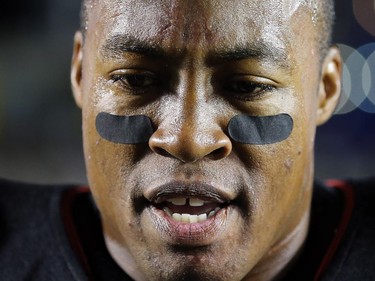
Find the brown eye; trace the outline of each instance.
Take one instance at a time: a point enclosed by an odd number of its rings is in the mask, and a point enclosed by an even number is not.
[[[224,85],[224,89],[227,93],[229,95],[235,98],[245,100],[249,100],[258,97],[263,94],[263,93],[272,91],[275,87],[274,86],[261,83],[257,83],[252,81],[236,79],[231,81]]]
[[[117,74],[112,76],[112,80],[116,83],[117,82],[121,82],[126,88],[133,89],[142,89],[158,85],[158,82],[156,78],[151,75],[141,74]]]
[[[269,85],[260,84],[248,81],[233,81],[229,83],[228,83],[224,88],[229,91],[239,93],[254,93],[266,90],[272,90],[273,87]]]

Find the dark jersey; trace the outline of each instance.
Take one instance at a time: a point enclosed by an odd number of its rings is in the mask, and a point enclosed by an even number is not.
[[[72,186],[39,186],[0,180],[0,280],[65,280],[97,280],[132,280],[115,263],[106,249],[102,233],[100,218],[88,188]],[[349,182],[329,181],[327,185],[315,184],[309,234],[298,260],[283,280],[288,281],[357,281],[375,280],[375,179],[364,182]]]

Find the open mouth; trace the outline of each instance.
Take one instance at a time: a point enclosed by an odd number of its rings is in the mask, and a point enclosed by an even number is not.
[[[196,182],[183,182],[173,181],[168,183],[148,190],[144,192],[143,196],[147,200],[145,216],[148,216],[155,227],[153,235],[157,235],[168,243],[175,245],[193,246],[194,247],[208,245],[221,238],[225,232],[232,224],[235,220],[237,213],[234,201],[237,196],[233,193],[227,193],[222,188],[218,188],[212,185]]]
[[[156,208],[162,210],[173,220],[177,222],[184,223],[201,223],[206,221],[213,216],[222,209],[226,207],[228,203],[222,203],[214,202],[208,198],[186,197],[170,197],[172,198],[159,199],[155,205]]]
[[[154,208],[163,213],[173,222],[188,224],[204,223],[212,218],[222,210],[228,207],[231,203],[234,196],[225,193],[211,185],[200,183],[172,182],[158,187],[145,194],[145,196]]]

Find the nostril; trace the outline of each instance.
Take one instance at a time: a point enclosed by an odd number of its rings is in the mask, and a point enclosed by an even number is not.
[[[227,156],[228,150],[226,148],[222,147],[222,148],[216,150],[215,153],[215,160],[218,159],[225,158],[223,157]]]
[[[149,146],[151,150],[157,154],[164,156],[170,156],[170,154],[167,150],[167,146],[168,142],[166,136],[165,136],[163,131],[159,129],[160,130],[156,130],[149,140]]]
[[[188,130],[182,130],[173,134],[169,131],[158,129],[151,137],[149,141],[149,146],[154,153],[166,157],[175,158],[185,163],[191,163],[203,158],[207,157],[207,159],[218,160],[227,156],[231,153],[232,147],[231,141],[222,130],[208,131],[192,132]]]
[[[226,157],[231,153],[232,147],[230,143],[213,150],[209,155],[206,156],[212,160],[219,160]]]
[[[162,148],[158,147],[155,147],[151,149],[153,150],[153,151],[158,154],[166,157],[174,157],[171,154]]]

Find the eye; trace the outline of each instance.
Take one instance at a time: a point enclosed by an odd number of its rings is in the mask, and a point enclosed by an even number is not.
[[[269,92],[275,89],[275,86],[268,84],[259,82],[255,82],[247,79],[241,79],[237,78],[233,79],[224,85],[224,89],[227,93],[229,95],[235,98],[246,101],[260,97],[263,93]]]
[[[160,84],[158,79],[157,79],[156,75],[150,72],[124,72],[120,73],[115,73],[110,76],[111,81],[115,84],[120,84],[118,85],[128,90],[133,92],[133,94],[140,94]]]

